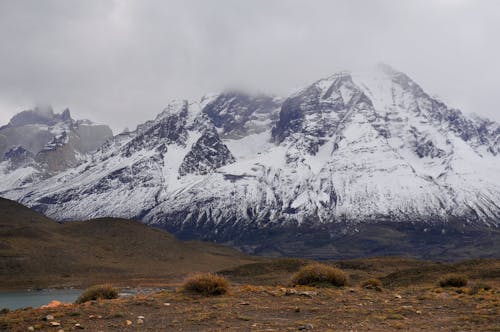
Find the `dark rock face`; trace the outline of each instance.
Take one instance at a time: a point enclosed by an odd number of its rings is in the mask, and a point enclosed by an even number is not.
[[[136,137],[122,148],[123,154],[125,156],[130,156],[134,153],[142,149],[150,149],[155,148],[166,151],[166,146],[170,144],[176,143],[180,145],[184,145],[187,139],[188,133],[188,129],[186,126],[186,121],[188,114],[188,105],[186,101],[182,107],[181,111],[177,114],[168,115],[159,119],[148,128],[141,128]]]
[[[496,156],[496,155],[500,154],[500,125],[490,120],[477,117],[477,125],[478,123],[477,131],[479,138],[480,143],[489,147],[488,150],[491,153]]]
[[[20,146],[13,148],[6,152],[4,156],[4,160],[9,161],[11,164],[11,168],[15,168],[20,167],[34,161],[34,157],[35,157],[31,152],[25,149],[21,146]]]
[[[202,110],[214,124],[216,128],[220,128],[222,137],[242,137],[254,132],[258,132],[264,130],[265,126],[258,126],[252,123],[258,121],[263,122],[268,121],[270,126],[276,120],[280,102],[272,97],[264,95],[253,96],[248,94],[237,92],[227,92],[219,95],[212,101],[205,106]]]
[[[355,109],[363,109],[371,107],[371,101],[355,85],[350,75],[346,74],[340,74],[335,77],[317,82],[284,101],[280,112],[279,119],[275,127],[273,128],[272,135],[275,142],[281,143],[295,134],[300,134],[301,144],[308,153],[315,154],[320,146],[325,143],[325,138],[333,136],[338,130],[348,115]],[[329,84],[329,87],[325,90],[324,84]]]
[[[281,111],[279,115],[279,120],[275,128],[273,128],[273,136],[277,142],[281,142],[289,135],[294,132],[299,132],[302,127],[302,123],[304,114],[301,110],[301,98],[297,97],[293,97],[295,98],[290,98],[284,101]]]
[[[419,132],[417,128],[412,127],[410,131],[414,138],[413,145],[414,143],[416,154],[421,158],[427,157],[434,158],[440,158],[446,155],[445,151],[437,147],[431,138]]]
[[[143,149],[154,150],[163,154],[169,152],[169,145],[173,144],[189,150],[178,169],[180,177],[190,173],[197,174],[205,174],[225,165],[234,162],[235,160],[228,148],[223,144],[217,132],[206,116],[200,115],[192,122],[188,122],[190,116],[188,103],[184,101],[178,113],[162,114],[155,122],[150,124],[149,128],[143,127],[136,137],[122,148],[122,156],[129,157],[134,153]],[[187,146],[189,136],[191,132],[200,132],[201,134],[199,138],[191,147]]]
[[[179,169],[179,174],[182,176],[190,173],[199,174],[206,174],[216,169],[228,164],[233,163],[235,159],[227,147],[222,142],[214,129],[205,131],[203,135],[199,138],[185,157]]]
[[[441,150],[442,149],[437,148],[431,140],[427,140],[427,141],[419,143],[416,147],[415,151],[420,158],[426,157],[437,158],[441,157],[445,155],[445,151]]]
[[[49,142],[45,145],[42,151],[46,151],[55,150],[65,145],[69,139],[68,135],[66,131],[63,132],[63,133],[57,136],[56,136]]]
[[[32,158],[35,156],[30,152],[28,151],[21,146],[19,146],[9,150],[9,151],[5,153],[4,158],[5,160],[16,161],[22,161],[27,159],[28,158]]]
[[[346,75],[335,78],[325,93],[319,86],[320,82],[317,82],[299,93],[285,100],[281,109],[279,120],[276,125],[273,131],[273,137],[277,142],[281,142],[287,137],[294,133],[300,133],[309,134],[318,137],[322,137],[335,129],[336,122],[325,122],[320,126],[305,126],[304,123],[306,114],[320,117],[324,114],[331,113],[337,113],[341,118],[348,110],[349,104],[352,100],[344,100],[339,90],[340,87],[345,84],[349,88],[353,88],[353,83],[350,75]]]

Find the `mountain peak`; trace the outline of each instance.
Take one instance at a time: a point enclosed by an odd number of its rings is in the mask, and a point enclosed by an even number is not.
[[[495,123],[471,118],[435,99],[405,74],[384,64],[362,71],[340,72],[315,82],[283,100],[268,96],[229,91],[205,97],[200,102],[172,101],[156,118],[138,126],[137,130],[111,138],[101,149],[75,168],[29,186],[4,192],[7,197],[14,198],[61,220],[106,216],[117,216],[137,219],[166,228],[179,234],[248,245],[256,238],[266,240],[266,228],[278,234],[294,228],[303,235],[315,229],[328,238],[357,229],[359,225],[394,223],[407,226],[418,225],[424,229],[430,224],[439,227],[456,223],[498,226],[500,215],[500,186],[498,172],[500,157],[499,127]],[[53,161],[59,160],[65,146],[54,151]],[[283,239],[289,245],[289,237],[284,234]]]
[[[170,101],[160,114],[158,114],[156,118],[159,119],[167,117],[173,115],[178,114],[182,112],[186,112],[188,110],[189,104],[188,100],[182,99],[175,99]]]
[[[74,121],[71,117],[70,111],[67,107],[61,114],[54,113],[53,108],[49,105],[38,105],[32,109],[23,111],[13,116],[7,126],[14,127],[18,127],[26,125],[39,124],[52,126],[58,122],[67,122],[71,123]]]
[[[213,95],[208,98],[203,99],[202,108],[202,112],[207,115],[223,137],[243,137],[251,133],[258,133],[271,128],[273,122],[277,117],[281,104],[281,100],[273,96],[261,94],[251,94],[235,90],[229,90],[217,95]]]
[[[69,108],[67,108],[60,114],[60,118],[64,121],[72,121],[71,114]]]

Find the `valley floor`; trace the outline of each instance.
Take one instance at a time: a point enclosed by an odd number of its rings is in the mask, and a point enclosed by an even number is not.
[[[311,291],[312,295],[286,295],[286,288],[275,286],[258,286],[242,285],[233,287],[228,295],[207,298],[187,295],[172,290],[134,298],[95,302],[52,309],[34,309],[12,312],[0,317],[0,327],[10,331],[27,331],[29,326],[42,330],[78,330],[75,324],[79,323],[85,330],[92,331],[293,331],[299,330],[334,331],[498,331],[500,327],[499,305],[500,295],[497,291],[482,291],[475,294],[448,289],[444,290],[430,287],[384,289],[379,291],[358,288],[330,289],[294,288],[299,291]],[[41,319],[51,313],[55,321],[61,324],[58,328],[50,327],[48,322]],[[138,321],[138,316],[144,316],[143,322]]]
[[[82,328],[87,331],[296,331],[301,330],[324,331],[500,331],[500,260],[472,260],[449,264],[392,257],[354,260],[331,263],[343,269],[350,277],[349,285],[341,288],[292,287],[289,280],[292,274],[310,261],[295,259],[279,259],[247,264],[221,271],[231,282],[229,293],[221,296],[207,297],[186,294],[178,290],[181,283],[164,285],[164,290],[151,294],[113,300],[88,302],[80,305],[74,304],[45,309],[29,308],[0,314],[0,330],[11,331],[27,331],[30,326],[36,331],[73,331]],[[469,280],[468,286],[459,288],[441,288],[436,283],[442,275],[451,272],[465,274]],[[362,288],[363,281],[374,277],[380,279],[383,285],[379,290]],[[61,324],[54,327],[50,326],[51,321]],[[54,315],[49,321],[43,319],[48,315]]]

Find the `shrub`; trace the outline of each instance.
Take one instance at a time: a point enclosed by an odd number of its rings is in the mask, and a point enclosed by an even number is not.
[[[193,276],[186,280],[181,289],[185,292],[199,294],[206,296],[212,296],[221,295],[227,293],[229,286],[229,282],[224,277],[211,273],[207,273],[203,274],[198,274]]]
[[[361,287],[369,289],[373,289],[380,290],[382,286],[382,282],[378,279],[374,278],[370,278],[362,283],[361,286]]]
[[[346,286],[348,279],[346,275],[342,270],[326,265],[317,263],[303,267],[292,277],[292,282],[297,285],[325,286]]]
[[[88,288],[80,295],[76,301],[78,304],[93,300],[104,299],[114,299],[118,298],[118,290],[110,285],[97,285]]]
[[[478,294],[481,291],[488,291],[492,289],[492,286],[487,284],[481,283],[473,285],[469,291],[469,294],[472,295]]]
[[[467,277],[463,275],[457,274],[450,274],[443,276],[439,281],[439,285],[442,287],[462,287],[467,285],[468,281]]]
[[[478,283],[480,284],[476,284],[474,287],[480,290],[487,291],[491,290],[494,288],[491,285],[483,283]]]

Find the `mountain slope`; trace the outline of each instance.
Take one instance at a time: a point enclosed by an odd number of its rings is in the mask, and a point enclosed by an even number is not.
[[[116,136],[92,156],[92,160],[37,185],[23,187],[1,194],[22,202],[60,220],[108,216],[135,218],[170,231],[184,238],[200,238],[227,242],[253,252],[312,254],[327,257],[351,255],[345,245],[335,248],[343,236],[354,239],[361,229],[376,233],[374,241],[364,238],[356,243],[355,253],[408,253],[424,255],[426,241],[417,246],[419,238],[443,244],[453,239],[430,234],[453,234],[456,241],[480,228],[482,233],[496,232],[500,219],[500,126],[494,122],[467,116],[429,95],[406,75],[386,66],[380,66],[369,72],[353,73],[344,72],[319,80],[285,99],[230,92],[205,98],[199,103],[175,102],[154,120],[138,126],[136,131]],[[380,240],[391,227],[396,230],[394,251],[388,250]],[[296,239],[301,245],[289,246],[290,239]],[[494,246],[485,255],[494,254],[498,248]]]
[[[0,174],[3,180],[0,186],[0,190],[6,190],[33,183],[75,166],[83,161],[88,153],[93,152],[112,136],[112,131],[108,126],[95,124],[87,120],[73,120],[68,109],[59,114],[55,114],[51,107],[38,107],[32,110],[23,111],[15,115],[7,125],[0,127]]]
[[[182,242],[165,232],[130,220],[107,218],[60,224],[12,201],[0,199],[0,279],[3,287],[27,286],[46,286],[52,284],[87,284],[112,280],[157,280],[164,283],[195,271],[214,271],[243,263],[257,261],[229,248],[204,242]]]

